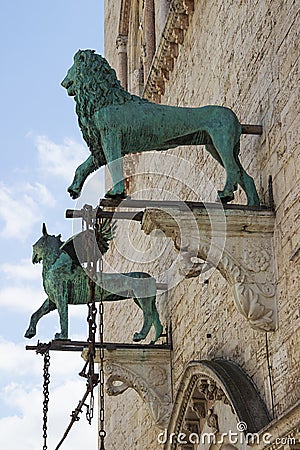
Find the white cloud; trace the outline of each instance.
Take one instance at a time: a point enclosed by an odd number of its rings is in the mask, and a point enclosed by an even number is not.
[[[19,263],[15,264],[11,263],[4,263],[0,265],[0,272],[4,275],[5,281],[2,288],[0,291],[0,307],[6,307],[11,310],[21,312],[34,312],[34,310],[41,306],[47,296],[42,287],[42,264],[32,264],[31,260],[27,259],[22,259]],[[87,306],[83,305],[69,305],[69,317],[80,318],[84,321],[86,321],[87,311]]]
[[[40,265],[33,265],[30,259],[22,259],[19,264],[8,263],[4,263],[0,265],[0,270],[4,275],[7,280],[17,280],[19,281],[24,280],[28,281],[35,280],[40,280],[41,276],[42,266]]]
[[[73,178],[76,167],[86,160],[89,155],[88,149],[71,139],[65,138],[63,144],[57,144],[52,141],[46,136],[36,136],[36,142],[40,161],[42,166],[42,170],[53,175],[60,176],[69,181]]]
[[[49,207],[54,207],[56,203],[55,199],[46,186],[38,182],[37,181],[34,185],[27,183],[25,184],[25,188],[28,193],[30,193],[37,203],[42,204],[46,204],[48,208]]]
[[[39,183],[23,183],[17,184],[12,187],[8,187],[2,183],[0,185],[0,217],[4,222],[4,226],[0,232],[0,237],[13,238],[24,241],[29,235],[34,224],[41,221],[42,217],[41,211],[45,204],[53,207],[55,204],[55,200],[47,188],[47,187]]]
[[[0,368],[2,381],[9,378],[9,382],[0,389],[1,412],[0,427],[0,448],[7,450],[17,450],[21,448],[39,450],[42,446],[42,407],[43,359],[42,355],[36,355],[34,351],[26,351],[23,343],[13,343],[0,337]],[[84,365],[80,352],[54,352],[50,352],[50,384],[49,388],[50,396],[48,419],[48,448],[55,448],[62,436],[70,420],[70,414],[76,408],[86,389],[86,380],[77,375]],[[76,448],[96,448],[97,444],[97,388],[94,392],[95,398],[95,416],[91,427],[85,419],[85,408],[80,416],[81,420],[75,423],[63,445],[64,450],[70,450]]]
[[[41,374],[41,361],[38,361],[38,359],[34,352],[29,351],[25,351],[23,343],[18,344],[6,340],[0,336],[0,352],[1,356],[0,361],[0,370],[2,374],[7,373],[14,377],[23,377],[26,375],[32,376]]]
[[[7,286],[1,289],[0,294],[0,306],[19,313],[30,312],[34,312],[42,303],[46,299],[46,295],[41,288],[35,287],[28,285],[21,285],[17,285]]]
[[[41,389],[36,387],[29,389],[25,387],[25,384],[11,383],[1,393],[2,400],[10,407],[15,409],[18,413],[0,419],[0,448],[7,450],[16,450],[23,448],[34,450],[40,450],[43,442],[42,433],[42,403],[43,399]],[[52,390],[50,385],[50,397],[48,419],[48,448],[55,448],[62,436],[70,420],[70,413],[74,410],[85,391],[85,385],[84,380],[69,380]],[[95,416],[91,427],[85,419],[85,410],[80,416],[81,420],[75,423],[63,445],[64,450],[72,450],[75,448],[96,448],[97,442],[97,405],[95,405]],[[95,390],[95,401],[98,396]]]
[[[41,355],[37,355],[34,350],[26,350],[25,347],[24,342],[16,343],[9,341],[0,336],[0,352],[1,356],[0,361],[0,370],[2,374],[6,373],[10,375],[11,381],[13,377],[14,382],[22,377],[22,382],[25,376],[30,376],[31,379],[37,381],[42,375],[43,360]],[[50,357],[52,358],[50,363],[51,367],[50,371],[55,379],[55,384],[61,384],[68,377],[72,376],[76,379],[84,364],[84,361],[81,356],[81,352],[71,353],[52,351]],[[86,337],[80,336],[76,336],[75,340],[86,340]],[[26,341],[26,345],[36,345],[36,342]]]

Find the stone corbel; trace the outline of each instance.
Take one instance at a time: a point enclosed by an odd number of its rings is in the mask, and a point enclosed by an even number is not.
[[[277,326],[277,314],[275,292],[274,260],[273,249],[274,213],[267,209],[256,209],[244,207],[229,206],[223,208],[217,204],[208,205],[196,208],[191,211],[175,209],[146,209],[143,216],[142,229],[147,234],[156,229],[162,230],[166,236],[172,238],[175,247],[179,254],[180,267],[179,272],[184,273],[187,278],[201,275],[204,268],[214,267],[221,273],[231,288],[235,305],[240,313],[246,318],[252,328],[262,331],[274,331]]]
[[[128,37],[127,35],[123,35],[119,34],[117,37],[116,42],[117,53],[127,53],[127,49]]]
[[[143,349],[135,348],[120,348],[122,349],[105,350],[104,355],[104,370],[106,377],[106,391],[109,396],[116,396],[121,394],[130,388],[134,389],[147,406],[152,417],[155,423],[158,427],[163,429],[167,427],[169,421],[172,408],[171,373],[170,350],[166,349],[152,348]],[[99,362],[99,351],[96,352],[96,362]]]

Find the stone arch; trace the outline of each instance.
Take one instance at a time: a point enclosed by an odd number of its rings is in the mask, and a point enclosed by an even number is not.
[[[267,409],[252,379],[234,362],[222,359],[217,359],[210,361],[205,360],[189,362],[180,383],[174,403],[167,432],[168,438],[165,443],[164,450],[174,450],[180,447],[177,437],[185,435],[188,445],[179,448],[192,449],[215,450],[235,450],[234,444],[228,439],[227,429],[245,436],[249,433],[256,433],[268,424],[271,419]],[[195,438],[192,446],[187,436],[200,436],[195,446]],[[246,424],[246,429],[244,425],[239,430],[239,424]]]

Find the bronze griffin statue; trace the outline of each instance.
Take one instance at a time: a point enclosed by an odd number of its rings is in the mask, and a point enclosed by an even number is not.
[[[246,173],[239,160],[241,125],[233,111],[225,107],[217,106],[206,106],[198,108],[187,108],[156,104],[125,91],[121,86],[114,71],[105,59],[91,50],[79,50],[74,57],[74,63],[62,82],[62,86],[67,89],[68,95],[74,96],[80,129],[91,153],[87,160],[77,168],[74,179],[68,190],[73,199],[79,197],[84,183],[89,174],[102,166],[107,164],[112,176],[113,188],[106,193],[107,197],[125,197],[122,157],[127,154],[154,150],[163,151],[180,146],[205,144],[207,151],[226,169],[226,180],[224,189],[218,192],[219,199],[225,203],[234,199],[234,192],[239,184],[246,193],[248,205],[259,206],[259,200],[253,179]]]
[[[43,223],[42,236],[33,246],[32,263],[43,262],[43,269],[42,273],[44,290],[48,296],[39,309],[32,314],[29,326],[24,337],[31,338],[35,336],[37,323],[43,316],[56,309],[59,315],[61,331],[55,334],[55,339],[68,340],[68,305],[86,304],[89,300],[89,277],[81,265],[72,244],[78,235],[74,236],[64,243],[59,236],[49,235]],[[146,338],[153,323],[155,330],[155,338],[152,344],[161,336],[162,327],[156,306],[156,280],[145,272],[130,272],[128,273],[102,273],[96,284],[95,300],[99,302],[101,297],[103,301],[116,301],[133,298],[135,303],[142,309],[144,321],[140,332],[134,333],[133,340],[137,342]],[[101,237],[101,252],[104,253],[109,247],[108,242],[113,236],[110,222],[108,219]]]

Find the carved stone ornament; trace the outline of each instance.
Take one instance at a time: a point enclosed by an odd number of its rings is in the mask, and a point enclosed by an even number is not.
[[[199,437],[203,431],[216,434],[228,431],[228,420],[233,419],[233,430],[237,422],[245,423],[249,432],[256,433],[268,425],[271,419],[256,387],[250,377],[235,363],[224,359],[218,359],[211,361],[190,361],[185,370],[177,390],[166,435],[167,437],[174,436],[175,438],[165,440],[164,450],[176,450],[181,448],[176,438],[184,435],[187,439],[190,433],[196,433]]]
[[[208,428],[209,426],[212,430],[214,434],[215,433],[219,432],[219,427],[217,414],[214,413],[213,408],[210,408],[208,413],[207,422]]]
[[[168,424],[172,407],[171,376],[170,349],[142,349],[133,348],[127,349],[104,350],[104,370],[107,378],[106,385],[107,394],[110,396],[120,395],[129,388],[134,389],[147,406],[155,424],[160,428],[165,429]],[[99,361],[99,353],[96,353],[96,361]]]
[[[127,36],[119,34],[117,37],[116,42],[116,46],[118,54],[119,53],[126,53],[127,51],[127,44],[128,40]]]
[[[169,79],[169,72],[172,72],[179,52],[178,46],[183,44],[186,31],[188,29],[194,10],[194,0],[172,0],[162,36],[158,45],[146,83],[144,90],[144,97],[154,101],[161,102],[161,97],[164,93],[164,79]]]
[[[162,230],[166,236],[173,239],[175,248],[179,253],[180,267],[178,271],[187,278],[198,276],[210,267],[216,268],[226,280],[231,288],[234,302],[237,309],[248,321],[252,328],[263,331],[274,331],[277,326],[277,314],[275,292],[273,244],[274,220],[274,214],[271,210],[249,208],[236,205],[229,207],[216,204],[206,204],[189,212],[178,209],[146,209],[143,217],[142,228],[145,233],[149,234],[156,229]]]

